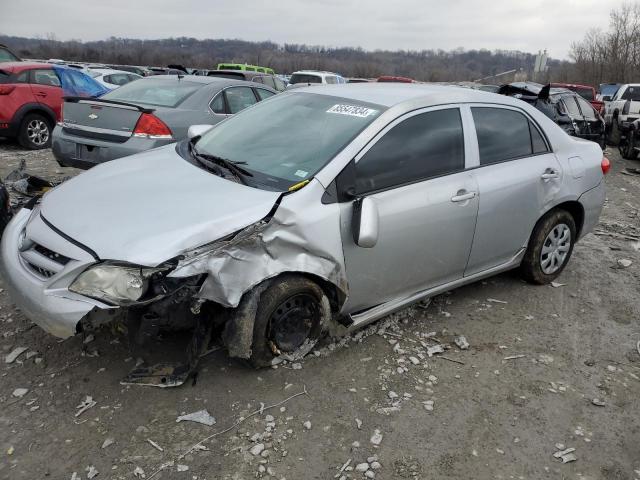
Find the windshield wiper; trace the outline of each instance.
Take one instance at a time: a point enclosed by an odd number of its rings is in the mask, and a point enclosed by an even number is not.
[[[243,184],[248,185],[244,177],[253,177],[253,174],[239,165],[242,164],[246,164],[246,162],[235,162],[224,158],[209,154],[199,152],[190,141],[189,146],[190,151],[195,159],[209,170],[219,174],[219,168],[222,167],[229,171]]]

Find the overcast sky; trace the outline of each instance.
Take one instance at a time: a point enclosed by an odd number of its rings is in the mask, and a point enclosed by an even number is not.
[[[0,0],[0,34],[35,37],[54,33],[58,39],[98,40],[112,36],[149,39],[183,36],[201,38],[238,38],[246,40],[271,40],[278,43],[301,43],[332,46],[359,46],[365,49],[454,49],[460,47],[467,49],[509,49],[533,52],[546,48],[553,58],[566,58],[571,41],[580,40],[587,29],[593,27],[607,28],[610,10],[621,5],[623,0],[292,0],[251,1],[236,0]]]

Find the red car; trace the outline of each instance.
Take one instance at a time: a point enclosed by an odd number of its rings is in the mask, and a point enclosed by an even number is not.
[[[559,83],[552,83],[550,87],[557,88],[565,88],[575,92],[582,97],[591,103],[591,104],[596,110],[596,111],[602,115],[604,114],[604,102],[596,99],[596,92],[595,88],[590,86],[577,84]]]
[[[20,144],[26,148],[33,149],[40,149],[49,147],[51,143],[51,134],[56,123],[61,117],[61,113],[63,92],[60,81],[51,64],[24,62],[2,62],[0,66],[0,137],[10,137],[17,138]]]

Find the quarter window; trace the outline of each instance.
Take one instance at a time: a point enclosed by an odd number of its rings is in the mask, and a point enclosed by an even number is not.
[[[361,193],[384,189],[463,170],[464,166],[464,138],[461,117],[458,108],[433,111],[416,115],[398,124],[385,134],[356,164],[356,190]]]
[[[32,70],[33,74],[33,83],[41,85],[60,87],[60,81],[53,69],[40,69],[36,70]]]
[[[472,111],[478,142],[480,158],[480,165],[486,165],[523,157],[548,151],[546,143],[538,129],[521,113],[507,109],[476,107]]]
[[[212,101],[210,105],[210,107],[213,112],[217,114],[224,114],[226,113],[224,100],[223,93],[219,93]]]
[[[257,100],[251,88],[247,87],[234,87],[226,90],[225,93],[230,114],[234,114],[256,103]]]

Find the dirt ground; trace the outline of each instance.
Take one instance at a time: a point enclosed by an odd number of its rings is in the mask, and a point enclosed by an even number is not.
[[[300,364],[256,371],[228,358],[222,349],[206,357],[197,384],[174,389],[123,386],[118,382],[135,364],[124,339],[105,331],[85,345],[79,336],[60,342],[29,322],[14,308],[5,291],[0,297],[0,479],[81,478],[98,472],[97,479],[244,479],[257,478],[296,479],[365,478],[390,479],[640,479],[640,357],[636,345],[640,340],[639,312],[640,241],[631,239],[640,235],[640,176],[622,174],[624,167],[640,167],[640,162],[625,161],[610,148],[613,169],[607,178],[608,200],[599,227],[600,235],[590,234],[576,246],[571,262],[558,281],[564,286],[530,286],[512,272],[437,297],[427,309],[410,308],[340,343],[330,345]],[[76,172],[58,167],[49,151],[27,152],[10,143],[0,141],[0,173],[3,177],[24,158],[31,172],[57,179]],[[175,421],[179,415],[205,409],[217,419],[214,426]],[[162,358],[164,349],[176,353],[175,338],[161,338],[150,346],[149,355]],[[430,334],[451,347],[444,355],[427,356],[425,347],[436,345]],[[562,463],[553,453],[573,447],[574,462]],[[455,335],[464,335],[472,346],[464,352],[452,344]],[[29,349],[12,363],[6,363],[5,356],[19,346]],[[96,404],[82,412],[79,408],[89,395]],[[619,258],[634,262],[627,268],[616,268]],[[22,398],[12,395],[19,388],[29,389]],[[211,436],[192,452],[190,447]]]

